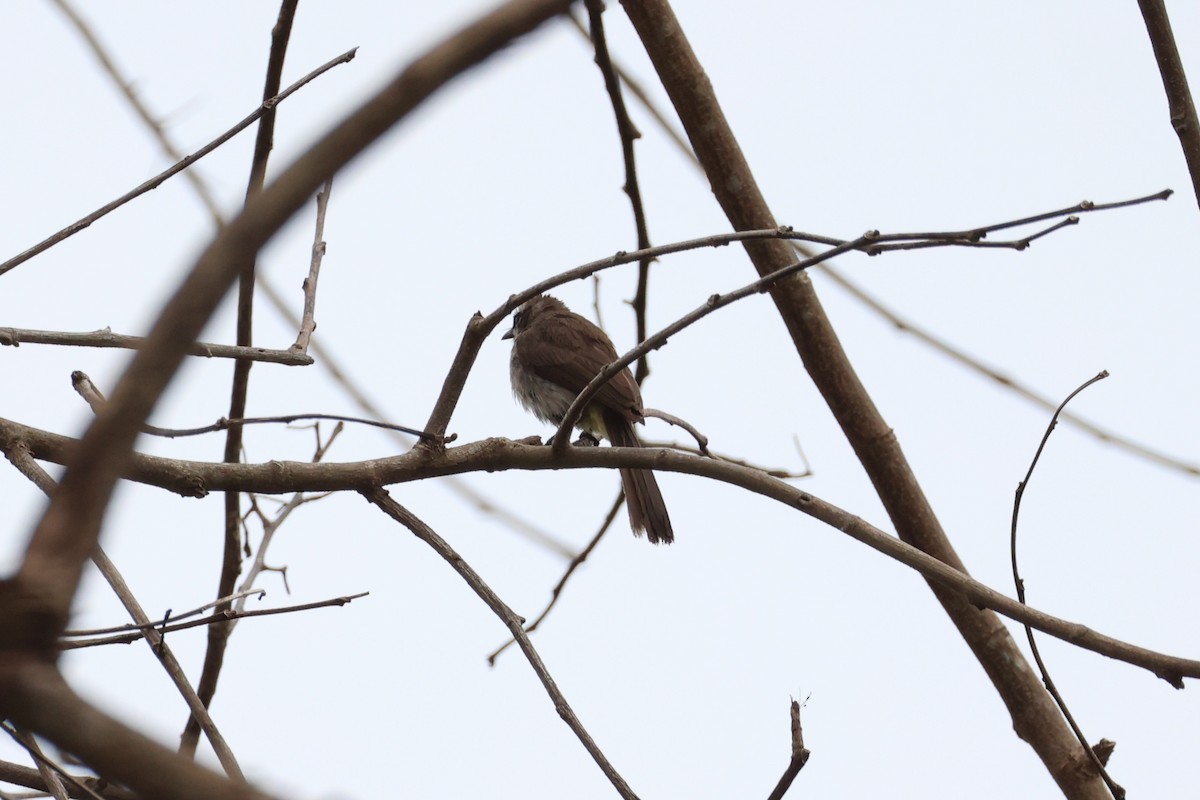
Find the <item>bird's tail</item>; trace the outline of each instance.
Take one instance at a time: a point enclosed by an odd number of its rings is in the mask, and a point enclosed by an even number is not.
[[[653,472],[649,470],[631,469],[620,469],[621,476],[630,522],[636,536],[644,532],[652,544],[671,544],[674,539],[672,526],[664,501]],[[641,447],[631,422],[616,413],[607,413],[605,421],[606,432],[611,443],[619,447]]]

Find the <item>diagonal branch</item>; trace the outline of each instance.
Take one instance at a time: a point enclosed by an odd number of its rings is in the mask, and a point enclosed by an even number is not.
[[[1139,5],[1159,69],[1169,107],[1171,124],[1178,137],[1192,181],[1195,198],[1200,204],[1200,124],[1176,42],[1171,27],[1164,0],[1137,0]]]
[[[184,170],[219,147],[249,126],[293,93],[325,72],[354,58],[357,51],[356,47],[326,63],[290,86],[282,93],[266,101],[249,115],[219,137],[195,152],[187,156],[160,174],[144,182],[125,194],[54,234],[36,245],[0,264],[0,276],[81,231],[108,214],[132,200],[156,188],[170,178]]]
[[[158,630],[153,627],[149,618],[118,570],[101,547],[97,546],[91,558],[94,564],[108,583],[134,622],[142,631],[140,638],[144,638],[183,698],[214,751],[225,772],[231,779],[245,783],[245,778],[234,754],[189,681],[182,667]],[[16,448],[8,454],[13,465],[48,497],[52,497],[57,487],[52,477],[36,462],[26,448]]]
[[[381,487],[362,492],[364,497],[409,530],[427,544],[457,572],[470,587],[507,626],[552,700],[559,715],[571,729],[621,796],[627,800],[637,800],[637,796],[607,759],[577,717],[533,646],[523,627],[524,619],[515,614],[450,545],[426,524],[397,502]]]
[[[962,573],[966,570],[945,534],[893,433],[858,377],[806,275],[800,275],[776,285],[771,294],[802,361],[868,475],[900,538]],[[777,224],[698,59],[666,0],[621,0],[679,116],[718,201],[734,229],[766,228]],[[987,673],[1011,714],[1017,734],[1032,746],[1065,795],[1076,800],[1108,800],[1108,791],[997,615],[974,606],[961,595],[931,583],[931,588]],[[792,264],[794,256],[787,243],[766,241],[746,245],[747,254],[761,277]]]
[[[574,573],[587,559],[610,528],[625,500],[624,492],[620,492],[614,501],[595,535],[579,554],[572,560],[551,592],[551,599],[534,620],[523,628],[530,635],[537,629],[557,603],[567,583]],[[516,638],[511,638],[487,656],[488,666],[494,666],[497,658],[510,646],[516,642]]]

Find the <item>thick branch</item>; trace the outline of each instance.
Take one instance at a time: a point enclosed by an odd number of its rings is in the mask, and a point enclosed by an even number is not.
[[[124,478],[195,496],[225,490],[274,494],[301,491],[368,491],[373,487],[470,472],[631,467],[683,473],[723,481],[786,504],[916,570],[969,605],[992,609],[1048,634],[1109,657],[1144,668],[1181,689],[1183,678],[1200,678],[1200,661],[1162,654],[1100,634],[1086,627],[1034,610],[972,579],[969,575],[918,550],[852,514],[757,469],[725,461],[652,448],[571,448],[558,455],[551,448],[496,438],[474,442],[435,453],[420,449],[395,457],[352,463],[269,462],[262,464],[228,464],[174,460],[138,454],[131,459]],[[35,458],[59,463],[78,445],[75,440],[0,419],[0,449],[6,451],[15,446],[27,446]]]
[[[109,780],[128,787],[139,797],[161,800],[268,800],[266,796],[243,784],[235,783],[178,755],[94,708],[75,694],[51,665],[29,665],[20,671],[15,681],[7,682],[0,698],[0,711],[59,745],[63,750],[79,757],[91,768]]]
[[[961,572],[966,572],[917,481],[895,437],[856,374],[806,275],[799,275],[776,285],[771,294],[805,367],[825,399],[872,482],[900,537]],[[735,229],[766,228],[776,224],[702,67],[666,0],[621,0],[681,120],[717,199]],[[991,679],[1010,712],[1018,735],[1030,743],[1065,794],[1078,800],[1107,800],[1108,792],[1005,627],[995,615],[974,606],[962,596],[931,583],[937,597]],[[757,242],[745,247],[760,277],[779,270],[795,260],[790,247],[781,242]]]
[[[1200,124],[1167,13],[1164,0],[1138,0],[1160,73],[1169,107],[1171,124],[1179,139],[1192,181],[1195,198],[1200,204]]]

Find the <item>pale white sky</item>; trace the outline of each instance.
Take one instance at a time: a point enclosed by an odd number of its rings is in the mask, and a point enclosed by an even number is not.
[[[1074,401],[1076,413],[1181,458],[1198,462],[1197,208],[1136,3],[747,3],[681,2],[677,10],[779,222],[826,235],[965,228],[1092,200],[1113,201],[1174,187],[1170,202],[1093,215],[1022,252],[953,250],[840,259],[839,269],[905,316],[1056,399],[1104,367],[1113,375]],[[792,793],[812,797],[1055,797],[1057,790],[923,582],[907,569],[771,502],[689,476],[660,476],[678,543],[659,549],[631,537],[622,519],[575,578],[533,642],[595,740],[642,798],[766,797],[788,761],[788,697],[811,697],[802,716],[812,757]],[[246,621],[234,633],[213,714],[250,777],[268,790],[300,798],[614,797],[611,787],[561,721],[523,658],[511,650],[490,670],[484,657],[507,638],[503,626],[438,557],[353,494],[305,506],[284,526],[268,560],[287,567],[292,596],[269,574],[264,608],[370,590],[350,607]],[[335,179],[315,334],[396,423],[423,425],[469,316],[552,274],[635,245],[615,125],[591,51],[567,22],[558,20],[455,83]],[[1178,655],[1200,655],[1196,479],[1144,463],[1063,425],[1052,439],[1022,507],[1021,557],[1031,604],[1106,633]],[[1012,497],[1049,415],[897,331],[820,276],[814,279],[843,342],[973,575],[1011,595],[1007,543]],[[0,260],[22,250],[165,168],[165,160],[65,19],[49,2],[3,5],[1,180],[6,190]],[[704,320],[655,354],[645,402],[691,420],[716,448],[768,466],[800,468],[792,437],[799,438],[816,474],[801,487],[891,530],[872,489],[803,370],[768,300],[758,296]],[[2,278],[0,326],[142,333],[213,231],[187,182],[177,178]],[[79,9],[181,148],[195,150],[257,106],[276,4],[79,3]],[[280,105],[273,167],[276,171],[415,54],[491,3],[302,3],[288,55],[285,85],[352,46],[360,53]],[[1086,733],[1118,741],[1111,772],[1133,794],[1168,798],[1197,783],[1200,701],[1138,670],[1042,637],[1043,652]],[[102,542],[152,616],[211,600],[220,554],[221,499],[186,500],[126,485],[108,516]],[[532,619],[566,565],[432,480],[393,491],[460,551],[512,608]],[[129,356],[124,352],[27,346],[0,349],[6,384],[0,416],[74,435],[88,418],[68,379],[79,368],[110,389]],[[89,698],[172,745],[187,718],[184,705],[143,645],[70,653],[65,672]],[[470,485],[577,548],[588,541],[617,491],[616,475],[598,472],[469,475]],[[704,180],[631,99],[651,240],[661,243],[729,230]],[[754,277],[744,253],[734,247],[667,257],[653,267],[650,323],[655,329]],[[550,433],[511,400],[505,341],[485,345],[450,427],[460,440]],[[322,368],[253,367],[250,414],[359,413]],[[227,412],[230,362],[189,362],[152,418],[178,428],[210,423]],[[261,270],[299,306],[314,215],[309,207],[264,251]],[[6,518],[0,562],[11,570],[43,501],[16,471],[0,471]],[[243,194],[254,133],[244,133],[198,166],[231,213]],[[633,344],[632,267],[605,274],[600,287],[604,323],[622,351]],[[258,428],[247,433],[248,460],[309,459],[312,433]],[[75,627],[120,624],[125,616],[96,574],[79,594]],[[617,3],[606,14],[614,56],[652,88],[653,74]],[[396,444],[376,430],[351,426],[329,455],[340,462],[396,454]],[[1185,67],[1200,75],[1200,7],[1169,3]],[[139,442],[141,451],[217,461],[222,438]],[[296,334],[263,302],[256,318],[257,343],[285,348]],[[169,640],[195,677],[205,635],[186,631]],[[556,292],[579,312],[591,313],[590,282]],[[227,303],[205,337],[232,342],[233,316]],[[675,435],[652,423],[647,438]]]

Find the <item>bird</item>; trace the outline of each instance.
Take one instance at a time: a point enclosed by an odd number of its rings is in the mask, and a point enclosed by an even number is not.
[[[572,401],[601,370],[619,357],[606,332],[586,318],[575,313],[554,296],[542,294],[523,303],[514,314],[512,328],[501,338],[513,340],[510,362],[510,377],[514,396],[521,405],[541,421],[560,425]],[[617,447],[642,447],[632,425],[645,421],[640,388],[627,367],[610,379],[589,402],[575,426],[596,439],[604,438]],[[632,530],[638,536],[644,532],[652,544],[671,544],[674,539],[672,524],[652,470],[623,468],[619,469]]]

